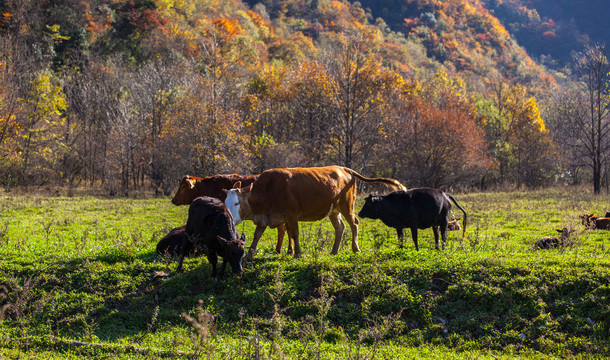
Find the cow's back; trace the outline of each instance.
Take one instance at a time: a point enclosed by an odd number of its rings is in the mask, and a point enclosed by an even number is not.
[[[187,205],[191,204],[193,200],[199,197],[206,196],[216,198],[225,201],[226,195],[225,190],[231,189],[235,183],[240,182],[244,186],[249,185],[255,181],[258,175],[222,174],[224,175],[214,175],[203,178],[194,176],[186,175],[183,178],[176,193],[172,199],[173,205]]]
[[[355,180],[338,166],[316,168],[295,168],[273,169],[263,172],[253,184],[249,203],[254,214],[267,214],[271,216],[277,214],[297,216],[300,221],[312,221],[319,220],[327,216],[338,206],[339,202],[352,195]]]
[[[194,188],[194,197],[206,196],[216,198],[224,201],[226,197],[226,192],[224,191],[232,188],[235,183],[241,180],[242,186],[247,186],[256,181],[257,175],[248,175],[227,174],[223,175],[215,175],[204,178],[197,182]]]
[[[222,237],[227,240],[231,240],[239,238],[236,228],[231,215],[223,202],[216,198],[204,196],[196,198],[190,205],[188,218],[186,226],[186,233],[190,236],[195,237],[199,237],[199,241],[208,241],[218,236]]]
[[[385,200],[389,202],[389,206],[401,217],[403,222],[421,228],[427,228],[437,224],[441,218],[445,217],[451,206],[443,192],[437,189],[427,188],[416,188],[405,191],[396,191],[385,196]]]

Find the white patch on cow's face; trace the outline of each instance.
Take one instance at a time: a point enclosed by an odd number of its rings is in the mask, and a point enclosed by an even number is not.
[[[231,213],[233,217],[235,224],[237,225],[242,222],[242,220],[239,214],[240,205],[239,201],[238,190],[236,189],[231,189],[227,191],[227,195],[225,200],[225,204]]]
[[[190,189],[193,189],[195,186],[196,180],[190,177],[186,177],[188,178],[186,179],[189,185]]]

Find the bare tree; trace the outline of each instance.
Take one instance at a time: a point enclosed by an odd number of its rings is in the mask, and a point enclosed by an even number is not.
[[[610,123],[608,117],[610,113],[610,66],[606,53],[606,46],[600,44],[586,45],[584,51],[576,55],[574,61],[574,74],[578,79],[587,102],[587,109],[586,117],[577,117],[572,119],[575,123],[576,136],[579,141],[582,153],[589,161],[593,174],[594,193],[600,193],[603,167],[608,159],[610,147]]]
[[[544,111],[544,115],[553,140],[561,150],[564,169],[563,175],[570,183],[575,184],[580,183],[582,176],[582,170],[587,167],[588,162],[584,152],[585,147],[582,146],[577,135],[579,134],[583,119],[587,118],[588,110],[587,101],[582,91],[571,84],[560,90],[555,91],[549,101]]]

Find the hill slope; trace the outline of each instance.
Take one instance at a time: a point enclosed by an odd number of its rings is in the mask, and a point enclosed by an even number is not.
[[[545,65],[557,68],[562,68],[570,63],[572,51],[580,51],[584,43],[590,40],[603,43],[609,41],[610,25],[607,20],[607,15],[610,10],[610,3],[602,1],[546,0],[483,0],[484,6],[503,23],[519,42],[533,56],[540,59]]]

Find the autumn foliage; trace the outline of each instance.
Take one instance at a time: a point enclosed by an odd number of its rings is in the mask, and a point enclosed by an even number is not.
[[[7,1],[0,8],[0,73],[0,181],[6,186],[46,183],[101,188],[114,195],[142,189],[168,193],[185,173],[202,176],[226,172],[253,173],[280,166],[346,165],[370,175],[380,174],[396,177],[410,186],[478,186],[482,178],[498,180],[497,169],[516,169],[531,174],[539,155],[553,148],[533,95],[550,80],[520,48],[514,46],[505,28],[475,1],[408,0],[407,4],[418,16],[402,18],[400,34],[381,19],[374,20],[360,4],[343,1],[319,1],[248,4],[238,0],[221,1],[104,0],[93,3],[73,0],[61,4],[50,2],[28,2],[25,9]],[[483,99],[492,99],[491,73],[509,82],[522,82],[507,99],[482,107]],[[542,183],[545,177],[538,177],[531,185]],[[497,112],[497,122],[488,121]]]

